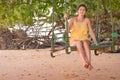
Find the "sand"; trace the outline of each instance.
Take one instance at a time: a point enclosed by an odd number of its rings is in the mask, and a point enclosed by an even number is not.
[[[98,56],[94,55],[92,51],[92,63],[94,67],[95,68],[91,71],[88,70],[83,67],[79,56],[78,56],[77,52],[73,52],[69,55],[67,54],[63,54],[54,58],[51,58],[49,50],[51,49],[37,49],[35,50],[0,50],[0,80],[120,80],[120,53],[105,53],[101,54]]]

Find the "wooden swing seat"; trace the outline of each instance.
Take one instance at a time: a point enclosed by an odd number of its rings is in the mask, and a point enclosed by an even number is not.
[[[113,43],[100,43],[99,45],[91,44],[90,46],[90,50],[94,50],[94,54],[96,55],[100,55],[96,52],[99,50],[105,49],[106,48],[114,46],[111,44]],[[71,46],[71,51],[76,51],[78,49],[74,46]]]
[[[108,42],[109,43],[100,43],[99,45],[91,44],[90,45],[90,50],[94,50],[95,55],[98,55],[97,50],[103,49],[108,47],[112,47],[113,46],[112,43]],[[66,47],[60,48],[62,47],[58,48],[55,48],[53,51],[51,50],[52,53],[62,50],[66,49],[64,48]],[[70,46],[71,50],[72,51],[76,51],[77,50],[76,46]]]
[[[96,50],[101,48],[112,47],[112,43],[100,43],[99,45],[91,44],[90,47],[91,50]],[[71,50],[74,51],[78,49],[74,46],[71,46]]]

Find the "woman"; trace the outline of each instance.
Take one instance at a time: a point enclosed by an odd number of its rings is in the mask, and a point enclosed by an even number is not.
[[[93,68],[92,64],[91,63],[91,54],[89,46],[89,42],[90,43],[88,39],[88,37],[89,33],[92,38],[95,44],[97,45],[99,43],[97,43],[95,35],[92,29],[90,21],[85,15],[87,11],[87,7],[83,4],[82,3],[79,7],[77,13],[79,14],[75,17],[71,18],[69,22],[68,29],[71,33],[70,40],[70,46],[76,46],[77,48],[78,53],[82,61],[84,67],[90,70],[94,69]],[[65,20],[68,16],[66,13],[64,16]]]

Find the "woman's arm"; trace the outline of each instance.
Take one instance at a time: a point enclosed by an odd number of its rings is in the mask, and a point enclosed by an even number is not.
[[[68,24],[68,31],[70,32],[72,28],[73,22],[73,18],[71,18]]]
[[[89,28],[89,33],[95,44],[98,45],[95,34],[93,31],[93,29],[92,29],[90,20],[87,18],[86,21],[87,19],[88,30]]]

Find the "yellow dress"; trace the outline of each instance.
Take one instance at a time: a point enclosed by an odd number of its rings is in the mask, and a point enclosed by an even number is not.
[[[81,40],[80,41],[84,40],[88,40],[88,29],[86,21],[84,20],[85,21],[81,22],[74,21],[73,24],[71,31],[70,38],[70,45],[73,41],[77,40]]]

